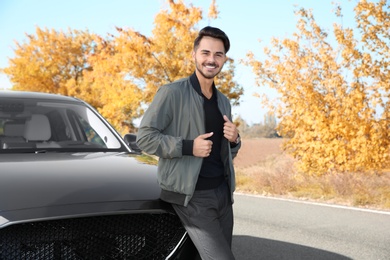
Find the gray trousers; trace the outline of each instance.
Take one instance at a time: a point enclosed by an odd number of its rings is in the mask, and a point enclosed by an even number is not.
[[[198,251],[202,259],[203,260],[235,260],[234,256],[231,250],[233,227],[233,212],[229,189],[227,183],[225,182],[216,189],[195,191],[195,192],[187,207],[182,206],[180,205],[172,204]]]

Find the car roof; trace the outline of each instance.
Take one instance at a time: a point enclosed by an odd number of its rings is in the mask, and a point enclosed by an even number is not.
[[[25,91],[5,90],[0,90],[0,98],[16,98],[37,99],[43,100],[64,101],[78,102],[85,103],[80,100],[80,99],[59,94],[47,93],[41,92]]]

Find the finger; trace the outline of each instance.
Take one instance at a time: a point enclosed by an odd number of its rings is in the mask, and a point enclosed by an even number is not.
[[[230,141],[232,139],[233,135],[229,133],[226,133],[225,132],[224,137]]]
[[[231,122],[227,116],[225,115],[223,115],[223,117],[226,123],[227,122]]]
[[[199,138],[204,139],[206,139],[212,136],[213,134],[213,132],[209,132],[211,133],[207,133],[205,134],[199,135]]]
[[[234,124],[233,123],[225,122],[223,130],[226,131],[231,131],[233,128]]]

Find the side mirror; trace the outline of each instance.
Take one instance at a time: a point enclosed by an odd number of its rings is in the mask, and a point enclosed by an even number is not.
[[[125,134],[124,139],[125,143],[129,146],[131,150],[137,153],[141,153],[143,151],[137,146],[136,141],[136,135],[134,134]]]

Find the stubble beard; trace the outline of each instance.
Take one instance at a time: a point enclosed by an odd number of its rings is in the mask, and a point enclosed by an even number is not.
[[[201,64],[199,64],[196,60],[195,64],[196,62],[196,68],[197,70],[204,78],[209,79],[214,79],[220,72],[222,68],[222,67],[215,73],[210,74],[206,74],[202,71],[202,67],[206,67]]]

